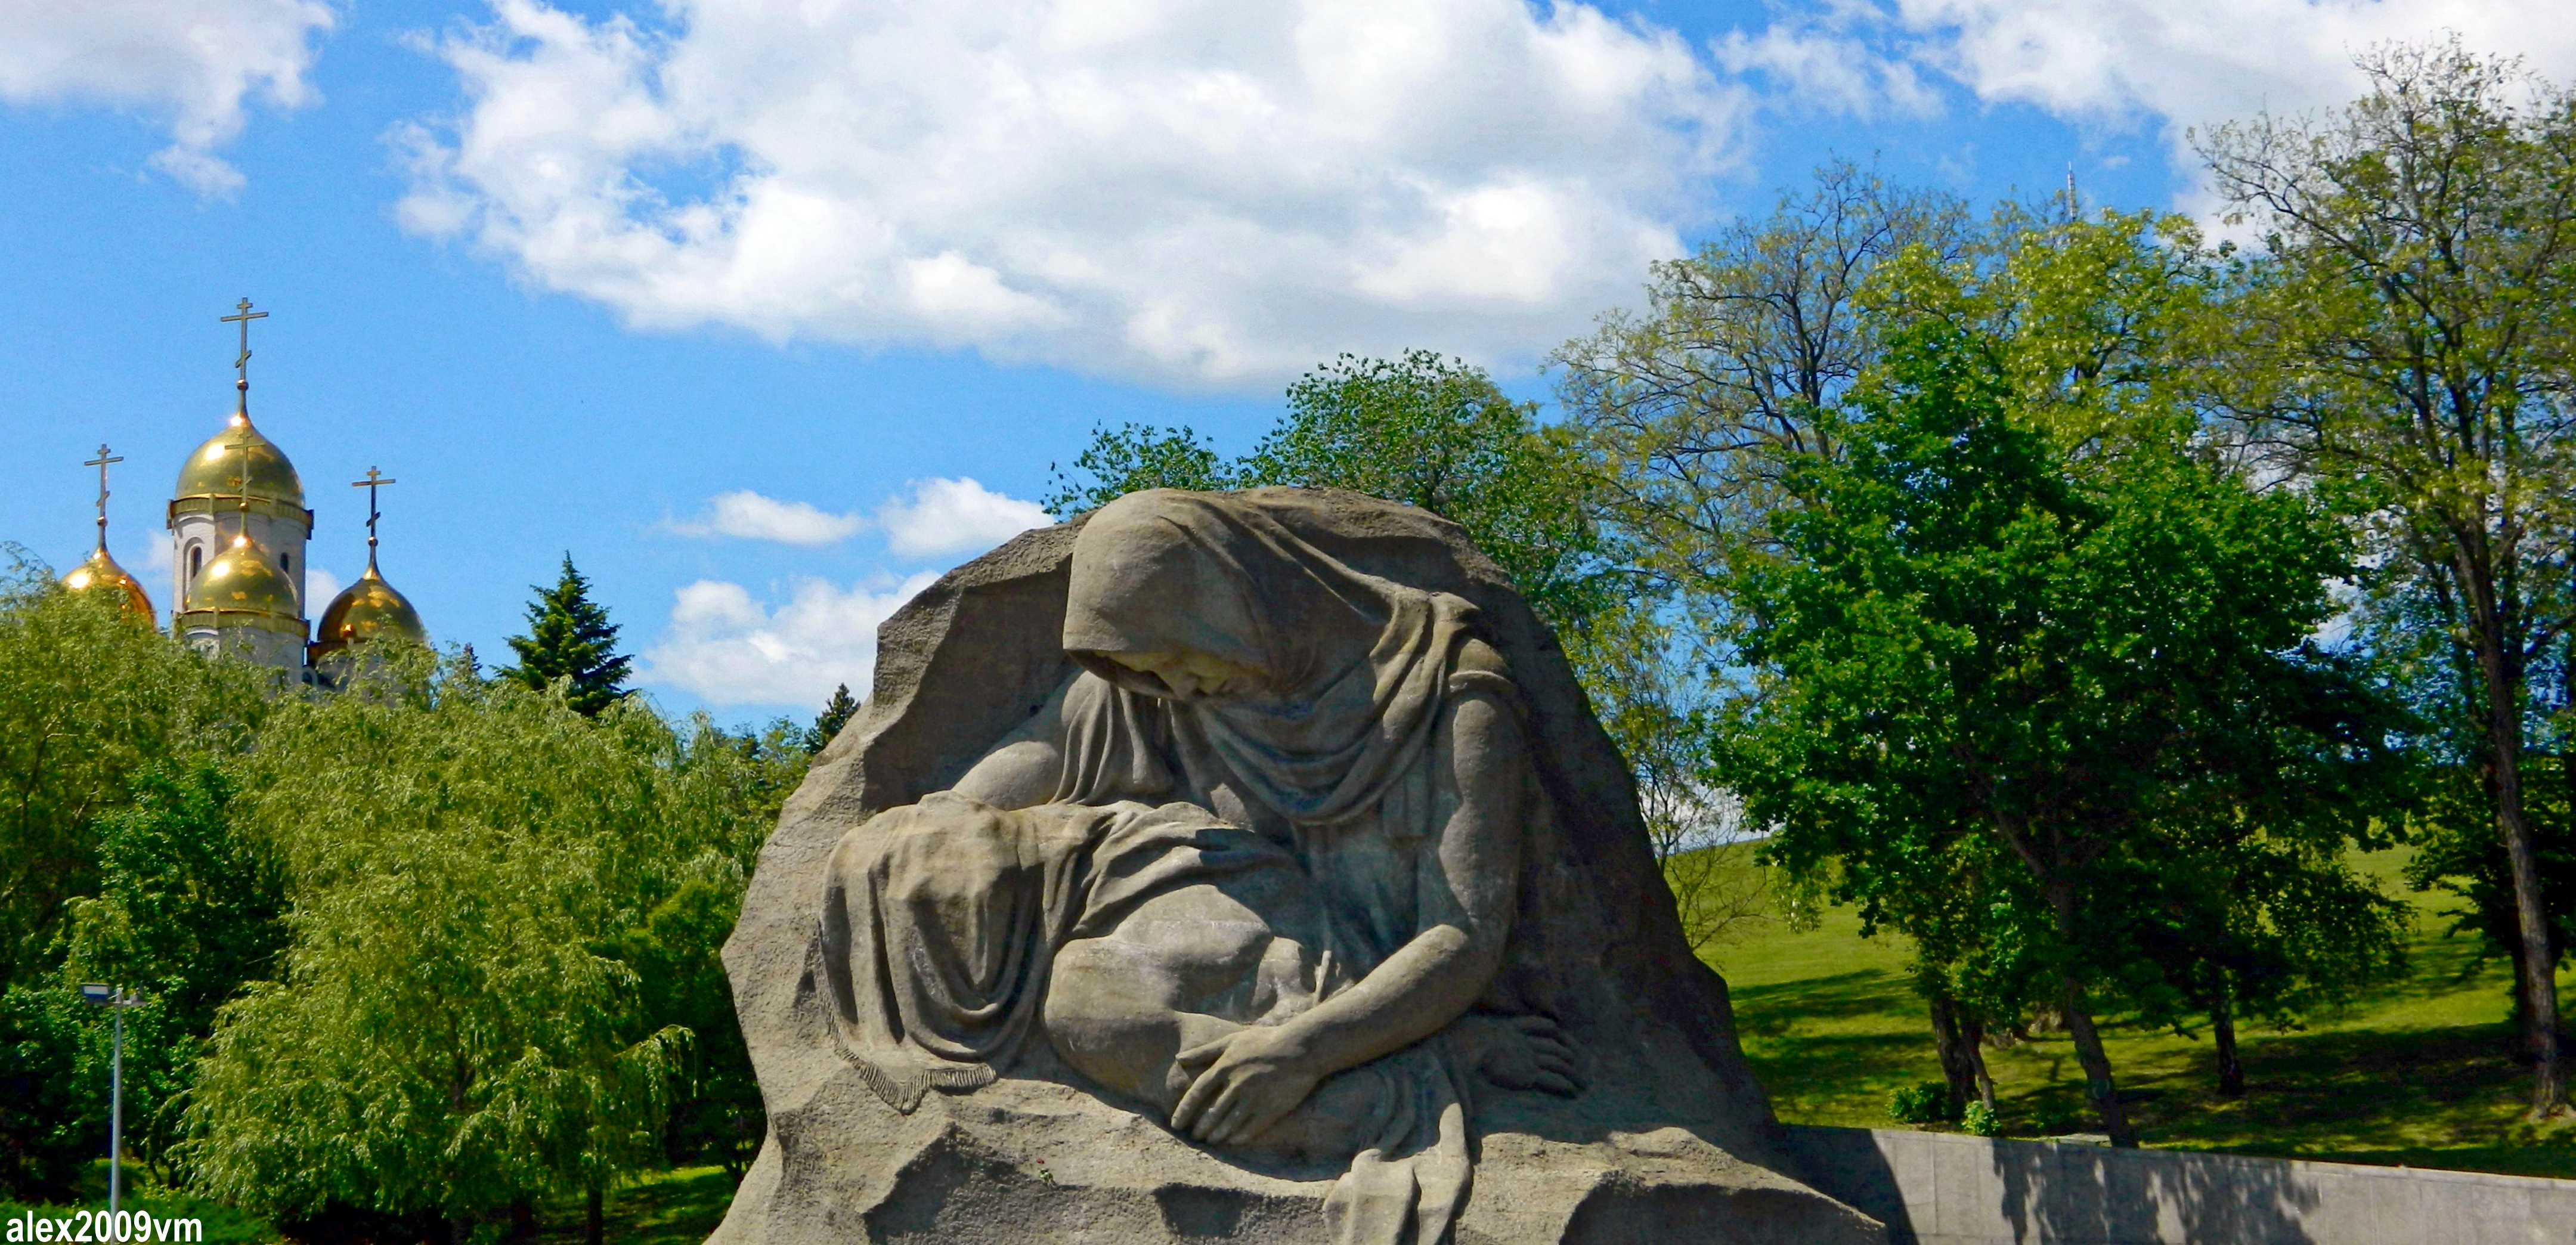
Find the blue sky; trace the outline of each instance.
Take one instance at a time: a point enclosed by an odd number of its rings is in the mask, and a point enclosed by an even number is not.
[[[2347,3],[2299,0],[1908,0],[1529,7],[1516,0],[1217,2],[1078,0],[941,6],[729,0],[659,5],[258,0],[98,0],[0,9],[0,304],[7,307],[0,534],[67,568],[88,545],[93,447],[115,446],[114,550],[168,609],[159,511],[179,462],[230,410],[231,304],[254,298],[253,416],[301,469],[318,522],[310,563],[345,582],[364,565],[362,472],[387,471],[384,566],[441,639],[499,656],[530,592],[567,550],[593,579],[662,704],[736,722],[811,710],[842,679],[864,694],[872,625],[911,588],[1007,534],[1100,422],[1188,423],[1241,450],[1273,420],[1285,381],[1330,354],[1439,347],[1490,365],[1516,393],[1547,397],[1536,362],[1600,311],[1632,301],[1645,269],[1840,154],[1981,200],[2059,186],[2070,167],[2093,202],[2204,211],[2182,132],[2258,108],[2309,109],[2346,97],[2353,49],[2448,28],[2566,77],[2576,37],[2537,0]]]

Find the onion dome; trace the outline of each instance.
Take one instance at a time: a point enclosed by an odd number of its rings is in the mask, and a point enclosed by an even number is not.
[[[237,536],[229,548],[207,563],[190,584],[184,606],[189,613],[213,613],[215,626],[233,622],[258,623],[266,619],[282,620],[301,634],[301,611],[293,585],[275,564],[273,558],[259,543],[245,536]]]
[[[300,479],[294,467],[281,451],[252,425],[245,410],[239,409],[229,417],[226,428],[194,450],[182,467],[172,501],[176,503],[199,499],[235,499],[243,496],[299,509],[305,505]]]
[[[122,593],[122,603],[127,610],[148,619],[153,616],[153,606],[142,585],[115,562],[102,543],[86,561],[62,578],[62,583],[67,589],[84,592],[94,589]]]
[[[372,560],[361,577],[333,599],[322,613],[310,651],[316,663],[333,653],[377,638],[389,638],[426,646],[430,639],[418,614],[408,600],[380,576]]]

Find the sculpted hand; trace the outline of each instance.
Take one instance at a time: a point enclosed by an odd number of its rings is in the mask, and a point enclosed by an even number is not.
[[[1275,1025],[1242,1029],[1180,1052],[1175,1061],[1185,1068],[1203,1066],[1172,1113],[1172,1129],[1208,1145],[1234,1145],[1258,1136],[1307,1099],[1322,1075],[1307,1068],[1295,1041]]]
[[[1542,1091],[1563,1096],[1579,1093],[1581,1083],[1572,1046],[1552,1019],[1538,1014],[1512,1017],[1470,1015],[1458,1021],[1458,1036],[1471,1061],[1488,1081],[1505,1088]]]

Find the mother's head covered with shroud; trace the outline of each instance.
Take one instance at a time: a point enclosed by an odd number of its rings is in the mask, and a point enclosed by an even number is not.
[[[1301,538],[1264,510],[1228,496],[1152,489],[1120,498],[1090,517],[1072,552],[1062,644],[1069,657],[1091,673],[1129,693],[1181,702],[1183,761],[1202,748],[1268,810],[1293,823],[1329,823],[1365,813],[1418,764],[1453,686],[1510,694],[1501,659],[1481,643],[1463,672],[1456,667],[1474,636],[1476,609],[1459,597],[1398,584],[1354,569]]]

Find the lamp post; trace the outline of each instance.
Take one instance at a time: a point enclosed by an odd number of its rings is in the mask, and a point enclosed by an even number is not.
[[[111,1165],[108,1203],[111,1218],[119,1209],[121,1188],[121,1075],[122,1011],[142,1002],[137,992],[117,988],[105,983],[83,983],[79,989],[84,1003],[111,1008],[113,1020],[111,1084]]]

